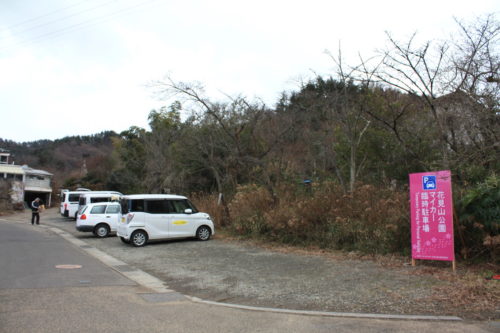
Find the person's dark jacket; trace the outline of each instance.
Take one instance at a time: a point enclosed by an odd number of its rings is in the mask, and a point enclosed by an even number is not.
[[[39,211],[40,202],[37,202],[36,200],[31,203],[31,208],[33,213],[38,213]]]

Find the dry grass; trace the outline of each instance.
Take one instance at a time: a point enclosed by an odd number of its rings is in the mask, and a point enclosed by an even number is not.
[[[450,262],[428,261],[418,261],[417,266],[410,268],[411,257],[395,254],[377,255],[369,255],[358,252],[350,252],[322,249],[316,246],[297,247],[275,242],[270,242],[262,239],[248,238],[235,235],[226,231],[222,231],[216,236],[222,241],[253,246],[279,253],[320,256],[329,260],[341,261],[350,260],[373,261],[386,269],[401,271],[401,268],[409,268],[402,271],[406,274],[431,277],[439,281],[433,288],[431,296],[420,300],[422,308],[440,315],[453,315],[468,319],[483,320],[500,319],[500,280],[488,280],[487,278],[500,273],[500,266],[491,263],[483,264],[459,264],[457,272],[453,273]]]
[[[321,248],[340,249],[370,253],[404,252],[409,250],[409,225],[407,195],[387,190],[381,190],[369,185],[359,187],[355,193],[347,195],[333,183],[324,183],[313,187],[310,191],[289,187],[278,188],[274,196],[265,188],[254,185],[240,186],[234,198],[229,204],[229,220],[228,227],[237,234],[263,238],[284,243],[303,246],[314,245]]]
[[[217,228],[225,226],[227,223],[227,213],[224,208],[225,206],[221,203],[219,203],[219,198],[217,194],[208,194],[196,193],[189,196],[197,208],[201,211],[205,212],[209,214],[213,220]]]
[[[233,198],[224,204],[218,205],[217,195],[193,195],[194,201],[200,209],[209,213],[215,219],[218,229],[223,228],[237,235],[297,246],[316,246],[320,248],[359,252],[370,255],[395,253],[405,255],[410,255],[410,224],[408,194],[406,191],[398,191],[367,185],[360,186],[352,193],[346,194],[335,183],[325,182],[307,189],[302,186],[286,184],[274,189],[273,193],[264,187],[253,184],[238,187],[237,191]],[[476,237],[481,230],[467,230],[468,242],[463,243],[464,227],[461,223],[455,242],[456,253],[464,253],[464,247],[476,249],[473,258],[487,260],[492,258],[498,262],[500,247],[494,238]]]
[[[443,284],[433,287],[433,293],[431,297],[421,300],[428,303],[439,304],[440,307],[446,309],[447,313],[460,315],[472,319],[496,319],[500,318],[500,280],[491,280],[491,276],[500,272],[500,266],[491,264],[481,264],[461,267],[456,274],[451,271],[451,268],[422,267],[415,270],[414,275],[428,275],[445,282]]]
[[[398,191],[367,185],[359,186],[353,193],[345,194],[335,183],[325,182],[307,189],[302,186],[287,184],[277,188],[271,193],[267,188],[253,184],[238,187],[236,194],[228,202],[219,205],[217,195],[208,195],[200,194],[192,196],[193,200],[200,209],[207,212],[214,218],[218,229],[224,228],[237,235],[297,246],[316,246],[320,248],[359,252],[370,255],[395,253],[405,255],[410,255],[410,226],[408,192]],[[497,234],[485,238],[483,229],[465,229],[464,222],[459,219],[460,226],[456,230],[455,246],[457,253],[466,258],[477,260],[491,260],[498,263],[500,259],[500,248]]]

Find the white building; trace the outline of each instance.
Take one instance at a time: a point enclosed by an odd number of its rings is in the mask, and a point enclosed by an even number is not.
[[[23,201],[28,203],[28,206],[35,198],[39,197],[48,208],[51,204],[52,195],[51,180],[53,175],[48,172],[31,168],[26,165],[21,166],[19,165],[9,164],[10,155],[9,151],[0,148],[0,181],[10,181],[12,190],[11,195],[12,203],[22,203]]]
[[[8,164],[9,162],[10,153],[7,150],[0,148],[0,164]]]

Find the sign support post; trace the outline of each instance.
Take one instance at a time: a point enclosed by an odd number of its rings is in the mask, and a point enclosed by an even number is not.
[[[456,270],[456,260],[453,260],[452,263],[452,270],[455,274]],[[416,260],[414,259],[412,259],[411,266],[416,267]]]

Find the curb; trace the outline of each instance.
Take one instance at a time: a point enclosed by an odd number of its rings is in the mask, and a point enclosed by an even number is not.
[[[163,281],[141,270],[133,267],[124,262],[117,259],[77,238],[67,232],[55,227],[44,225],[40,225],[40,227],[48,229],[66,240],[85,252],[126,277],[140,285],[148,288],[156,293],[163,294],[171,293],[181,295],[168,287]],[[397,320],[447,321],[462,321],[462,318],[454,316],[438,316],[416,315],[381,314],[365,313],[355,313],[335,312],[296,310],[276,308],[250,306],[227,303],[205,300],[195,297],[186,295],[181,296],[195,303],[217,306],[242,310],[264,312],[326,317],[338,317],[351,318],[374,319]],[[10,221],[1,218],[0,221]],[[18,223],[22,221],[9,220]]]
[[[380,319],[403,320],[414,320],[437,321],[462,321],[462,318],[453,316],[437,316],[415,315],[378,314],[364,313],[327,312],[323,311],[318,311],[296,310],[276,308],[258,307],[241,305],[211,301],[203,300],[195,297],[185,296],[194,302],[206,304],[246,310],[252,311],[269,312],[291,314],[328,317],[360,318],[367,319]]]

